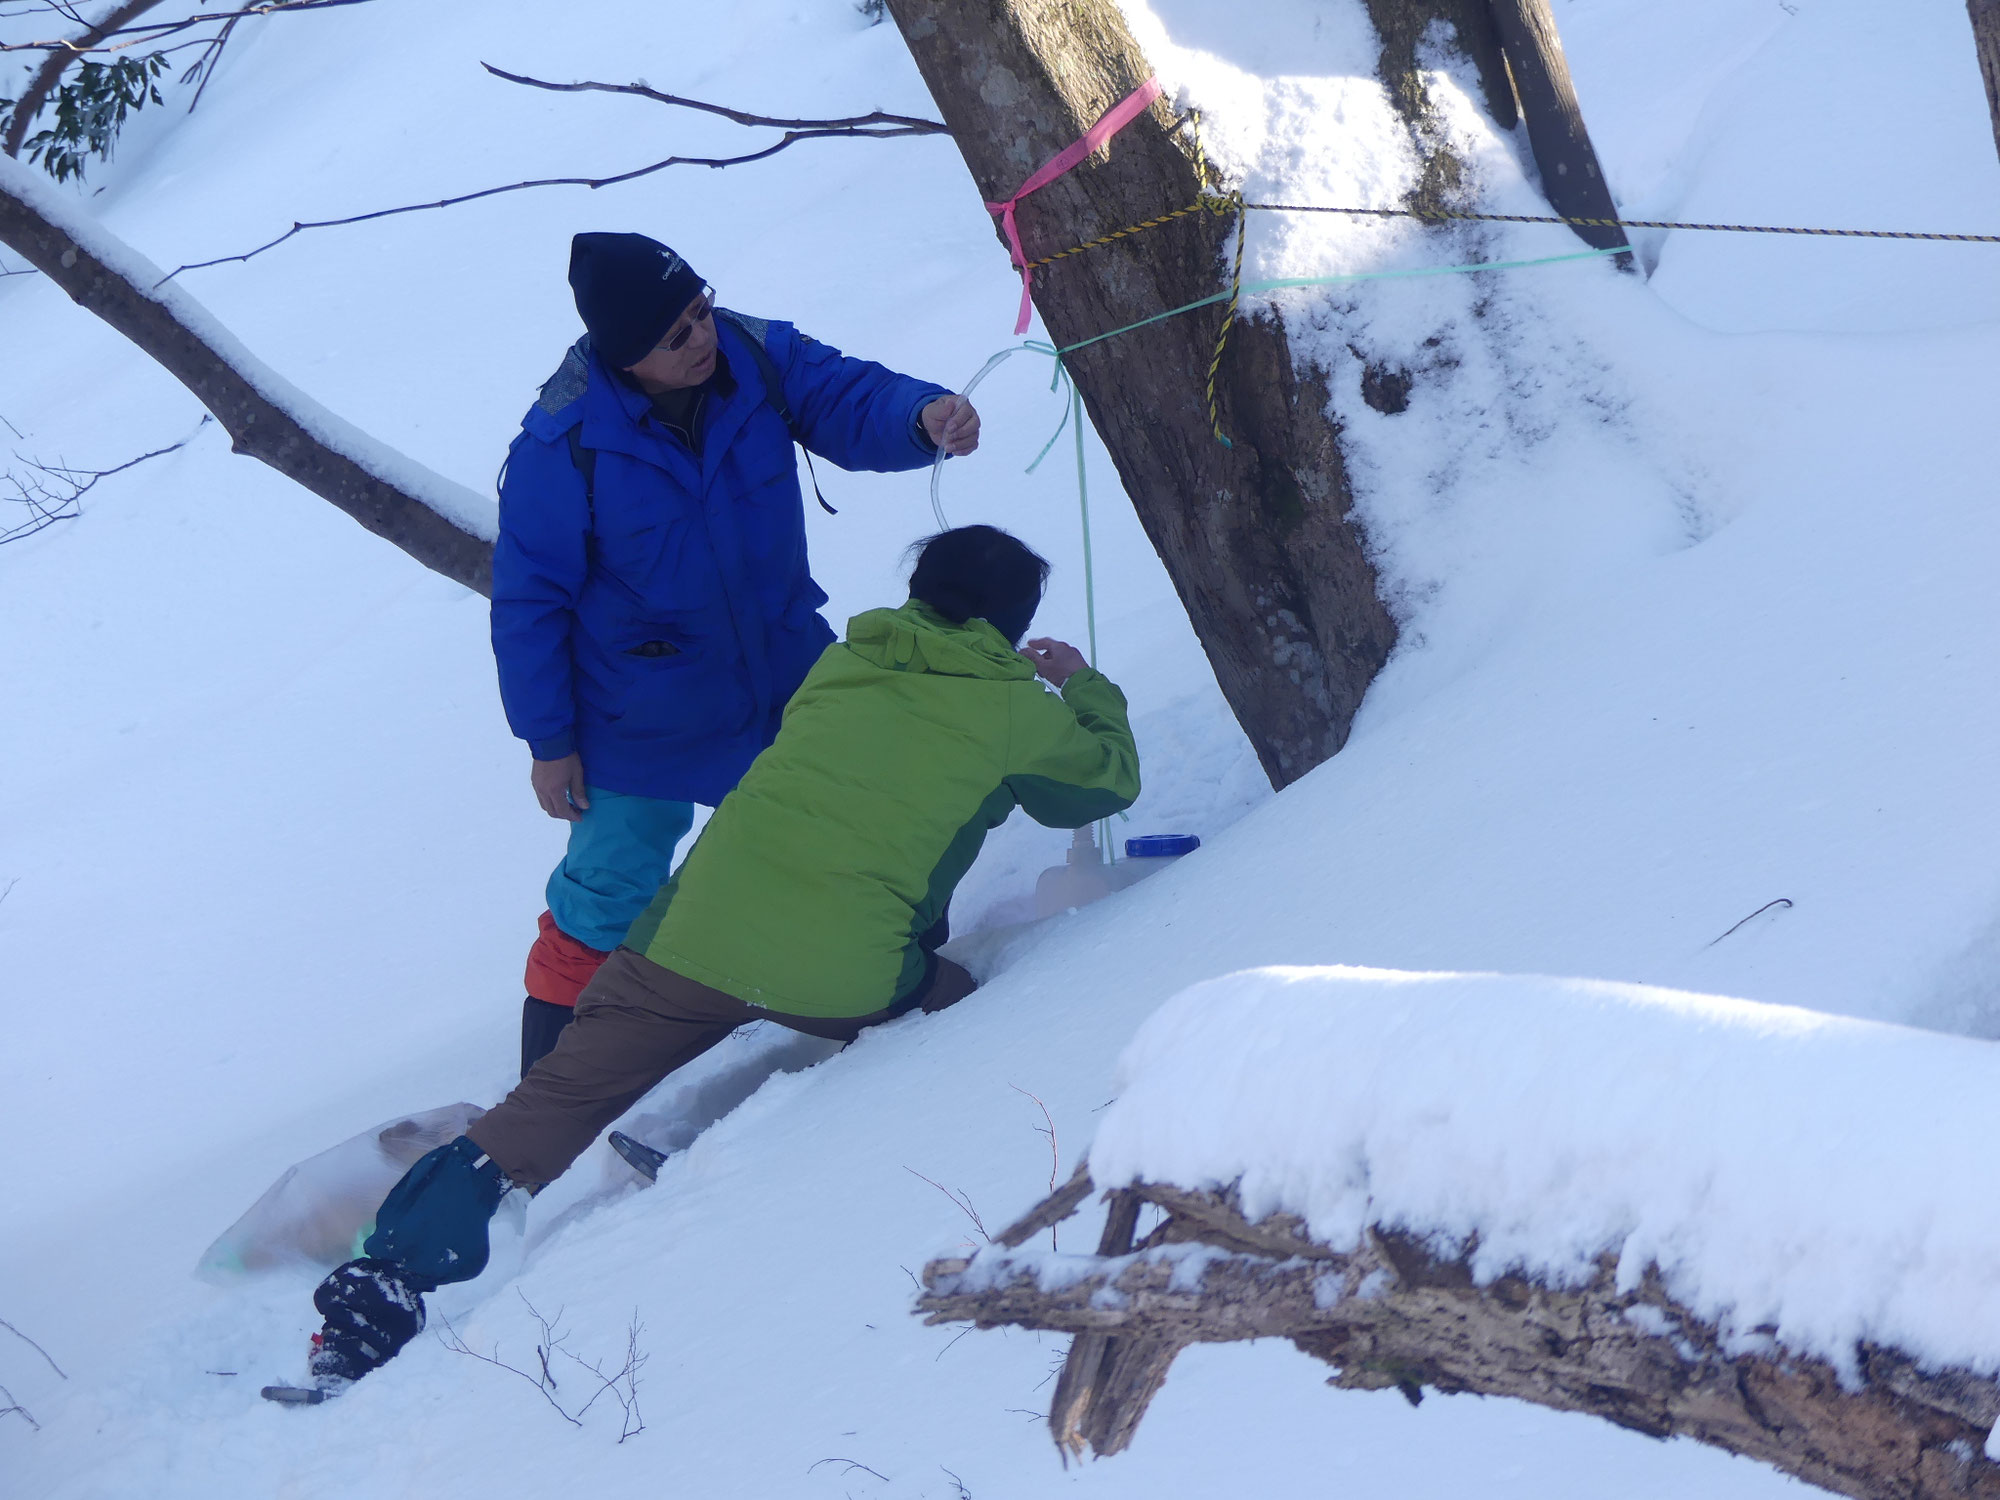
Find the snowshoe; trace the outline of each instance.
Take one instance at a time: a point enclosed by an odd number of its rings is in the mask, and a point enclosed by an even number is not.
[[[608,1142],[621,1158],[650,1183],[656,1182],[659,1168],[668,1158],[668,1154],[659,1151],[619,1131],[609,1133]]]
[[[320,1404],[329,1398],[330,1392],[316,1387],[300,1387],[285,1385],[269,1385],[262,1388],[261,1394],[264,1399],[280,1404],[291,1405],[301,1405]]]

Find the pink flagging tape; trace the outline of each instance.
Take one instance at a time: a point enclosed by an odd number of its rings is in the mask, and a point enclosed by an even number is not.
[[[1156,78],[1151,78],[1100,117],[1085,134],[1026,179],[1012,196],[1003,202],[986,202],[989,212],[1000,216],[1014,266],[1021,270],[1022,293],[1015,335],[1025,333],[1031,313],[1031,277],[1016,223],[1016,207],[1023,198],[1070,171],[1142,112],[1164,90]]]

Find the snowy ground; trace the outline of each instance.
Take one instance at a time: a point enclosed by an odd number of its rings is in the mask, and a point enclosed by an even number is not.
[[[1102,665],[1132,692],[1149,790],[1128,831],[1197,830],[1208,847],[1151,883],[989,952],[1004,972],[974,1003],[871,1035],[834,1061],[763,1086],[639,1194],[599,1147],[446,1311],[475,1347],[533,1359],[524,1294],[598,1358],[644,1321],[646,1433],[621,1447],[600,1409],[573,1430],[522,1381],[426,1341],[332,1410],[278,1412],[253,1387],[299,1372],[309,1270],[210,1285],[189,1275],[202,1249],[290,1164],[401,1111],[497,1097],[510,1077],[522,956],[562,830],[536,814],[495,701],[482,607],[204,431],[187,449],[94,490],[82,519],[0,552],[0,690],[12,776],[0,830],[0,1134],[12,1147],[0,1256],[0,1315],[46,1346],[66,1381],[0,1328],[0,1379],[43,1425],[0,1419],[9,1496],[593,1493],[906,1496],[1132,1495],[1332,1485],[1438,1496],[1771,1495],[1792,1486],[1751,1465],[1510,1404],[1327,1393],[1310,1361],[1279,1347],[1186,1354],[1128,1456],[1064,1473],[1037,1422],[1058,1342],[920,1328],[907,1272],[974,1231],[923,1175],[969,1195],[991,1227],[1047,1186],[1046,1101],[1066,1174],[1111,1096],[1114,1060],[1145,1018],[1186,983],[1269,962],[1558,974],[1657,984],[2000,1037],[2000,804],[1990,380],[2000,349],[2000,250],[1665,234],[1642,243],[1649,281],[1594,264],[1362,288],[1286,304],[1298,327],[1321,324],[1350,415],[1360,351],[1404,358],[1438,334],[1407,413],[1353,422],[1362,507],[1406,634],[1340,758],[1272,800],[1099,449],[1091,453]],[[674,170],[600,195],[558,189],[317,233],[186,282],[258,355],[359,427],[482,492],[527,401],[575,332],[561,266],[573,230],[636,227],[674,242],[733,304],[930,378],[960,383],[1007,339],[1017,288],[949,142],[813,143],[739,171]],[[900,41],[840,0],[752,0],[671,15],[631,0],[549,9],[519,0],[384,1],[245,27],[196,115],[142,115],[83,202],[164,266],[247,249],[294,221],[742,144],[733,128],[637,101],[528,92],[480,73],[478,60],[552,77],[628,78],[779,114],[929,107]],[[2000,177],[1961,5],[1567,0],[1557,10],[1590,126],[1624,208],[1641,216],[2000,232]],[[1206,106],[1216,156],[1256,187],[1387,201],[1405,168],[1383,124],[1358,5],[1159,3],[1133,15],[1167,84]],[[0,407],[25,453],[105,466],[187,434],[200,411],[178,386],[34,277],[0,279]],[[1082,636],[1077,509],[1065,465],[1021,475],[1061,411],[1025,358],[982,386],[988,445],[945,477],[950,518],[1010,524],[1059,564],[1045,627]],[[898,597],[900,549],[931,526],[926,477],[822,474],[840,517],[810,517],[833,618]],[[1275,276],[1562,252],[1560,230],[1481,231],[1435,247],[1406,231],[1254,222],[1254,264]],[[1065,836],[1010,825],[963,889],[962,920],[1013,920]],[[1490,203],[1535,211],[1519,151],[1459,114]],[[715,1064],[754,1082],[756,1037]]]

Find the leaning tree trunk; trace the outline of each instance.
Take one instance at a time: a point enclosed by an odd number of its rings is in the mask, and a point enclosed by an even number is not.
[[[1351,513],[1352,497],[1323,375],[1297,372],[1283,329],[1274,319],[1245,320],[1234,329],[1216,388],[1228,447],[1210,431],[1203,390],[1222,314],[1208,309],[1166,320],[1065,357],[1091,417],[1184,604],[1225,694],[1275,785],[1289,783],[1340,749],[1364,692],[1397,638]],[[892,12],[984,198],[1001,200],[1152,74],[1113,0],[888,0]],[[1065,346],[1219,291],[1222,252],[1235,225],[1227,216],[1203,212],[1037,271],[1034,299],[1055,342]],[[1028,260],[1194,203],[1205,191],[1164,101],[1156,101],[1101,153],[1022,202],[1020,228]]]
[[[1095,425],[1194,625],[1229,702],[1275,786],[1284,786],[1340,749],[1363,695],[1397,638],[1353,514],[1353,497],[1325,372],[1296,366],[1282,322],[1265,314],[1234,327],[1215,387],[1226,446],[1211,431],[1204,387],[1224,313],[1213,307],[1164,320],[1065,356]],[[984,199],[1004,202],[1030,175],[1152,74],[1114,0],[888,0],[893,14]],[[1417,211],[1465,207],[1463,173],[1427,92],[1419,48],[1433,22],[1447,22],[1478,70],[1488,106],[1503,128],[1514,125],[1517,83],[1546,179],[1594,193],[1556,202],[1565,216],[1604,217],[1613,212],[1576,108],[1544,0],[1493,0],[1526,26],[1511,43],[1486,0],[1365,0],[1382,42],[1379,74],[1409,129],[1422,169],[1406,205]],[[1225,212],[1194,213],[1035,271],[1034,300],[1056,344],[1066,346],[1218,292],[1224,285],[1223,256],[1239,226]],[[1021,202],[1017,219],[1029,262],[1197,202],[1209,191],[1165,101],[1156,101],[1102,152]]]
[[[1492,0],[1492,11],[1546,197],[1560,216],[1582,222],[1571,225],[1582,240],[1598,249],[1624,249],[1628,243],[1622,227],[1595,221],[1614,220],[1618,214],[1585,126],[1548,0]]]
[[[2000,0],[1966,0],[1988,105],[1995,135],[1996,150],[2000,150]]]
[[[1044,1256],[1009,1254],[1076,1211],[1093,1186],[1082,1167],[1073,1180],[974,1257],[930,1262],[918,1308],[931,1321],[1073,1333],[1051,1408],[1050,1429],[1065,1457],[1125,1449],[1176,1356],[1191,1343],[1283,1338],[1335,1368],[1329,1384],[1350,1389],[1399,1389],[1414,1405],[1426,1391],[1506,1396],[1597,1417],[1654,1437],[1682,1436],[1764,1462],[1822,1488],[1867,1500],[2000,1497],[2000,1466],[1984,1455],[2000,1406],[2000,1385],[1966,1369],[1935,1369],[1892,1347],[1862,1344],[1850,1373],[1761,1337],[1729,1336],[1673,1298],[1651,1268],[1636,1287],[1621,1288],[1616,1254],[1608,1254],[1585,1286],[1551,1286],[1511,1273],[1483,1284],[1473,1276],[1474,1246],[1449,1255],[1409,1235],[1371,1225],[1352,1251],[1322,1245],[1290,1214],[1249,1221],[1235,1194],[1140,1182],[1116,1191],[1097,1257],[1047,1280]],[[1130,1238],[1142,1202],[1166,1216],[1137,1248]]]

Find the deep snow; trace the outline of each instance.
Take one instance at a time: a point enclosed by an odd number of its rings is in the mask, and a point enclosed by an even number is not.
[[[230,457],[218,433],[93,491],[82,519],[0,552],[1,688],[13,776],[0,836],[0,1132],[11,1146],[0,1312],[63,1363],[64,1382],[0,1329],[0,1379],[44,1425],[0,1419],[8,1491],[26,1495],[634,1493],[929,1495],[1082,1492],[1128,1495],[1338,1484],[1434,1495],[1773,1494],[1788,1485],[1750,1465],[1509,1404],[1327,1393],[1310,1360],[1263,1346],[1186,1354],[1129,1455],[1064,1474],[1034,1420],[1058,1342],[920,1328],[907,1272],[972,1231],[919,1172],[969,1196],[992,1225],[1044,1190],[1051,1165],[1032,1091],[1054,1116],[1065,1172],[1112,1097],[1112,1062],[1148,1014],[1188,982],[1267,962],[1564,974],[1703,990],[1986,1036],[2000,1034],[1995,555],[1986,396],[2000,341],[1992,249],[1659,235],[1650,282],[1595,265],[1366,287],[1284,305],[1327,328],[1369,531],[1406,633],[1342,756],[1271,799],[1099,449],[1091,447],[1102,664],[1132,693],[1149,788],[1129,831],[1197,830],[1202,853],[1100,907],[976,946],[996,982],[956,1012],[884,1029],[829,1063],[766,1083],[643,1191],[598,1147],[446,1311],[474,1345],[532,1359],[524,1293],[595,1357],[620,1349],[635,1307],[646,1326],[645,1435],[567,1426],[524,1384],[427,1341],[333,1409],[266,1410],[253,1386],[299,1372],[309,1270],[211,1288],[189,1276],[200,1251],[291,1164],[400,1111],[497,1096],[509,1078],[521,957],[562,832],[535,812],[493,694],[481,606],[270,473]],[[306,235],[250,263],[189,274],[188,290],[285,379],[418,463],[483,492],[520,413],[575,331],[560,272],[570,232],[604,226],[662,233],[744,310],[782,316],[847,349],[956,385],[1007,342],[1018,285],[948,141],[807,144],[749,169],[669,172],[601,195],[558,189]],[[145,115],[84,202],[142,254],[165,266],[248,248],[290,223],[538,175],[622,169],[673,151],[742,148],[732,127],[635,101],[523,91],[478,72],[479,58],[550,77],[628,78],[781,114],[929,107],[899,40],[837,0],[678,8],[385,1],[246,27],[196,115]],[[1642,214],[1996,231],[2000,184],[1962,6],[1570,0],[1557,8],[1588,119],[1623,205]],[[1403,169],[1364,67],[1359,5],[1161,3],[1135,17],[1166,83],[1206,106],[1213,153],[1251,183],[1388,198]],[[165,376],[35,278],[0,279],[0,408],[30,453],[107,464],[184,435],[197,409]],[[1038,361],[1013,360],[981,388],[987,446],[945,475],[950,517],[1014,525],[1059,564],[1045,627],[1082,637],[1076,512],[1066,464],[1020,473],[1061,415]],[[928,477],[830,474],[811,540],[834,618],[896,597],[900,548],[929,527]],[[1349,270],[1569,249],[1554,229],[1450,237],[1266,216],[1251,227],[1257,269]],[[1010,824],[963,890],[962,922],[1018,920],[1066,836]],[[1421,370],[1408,413],[1365,413],[1356,353],[1404,356],[1435,332],[1456,361]],[[1458,118],[1493,202],[1532,206],[1516,142],[1485,139]],[[1775,896],[1795,903],[1711,941]]]

